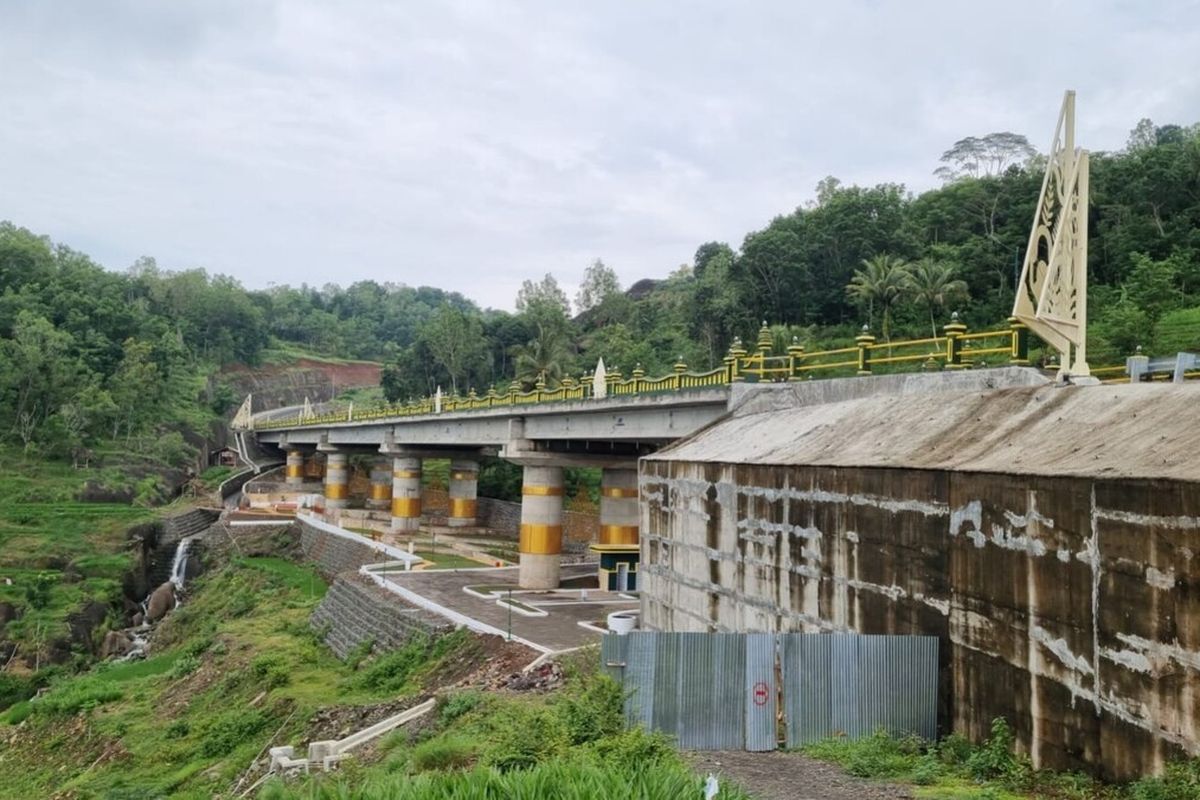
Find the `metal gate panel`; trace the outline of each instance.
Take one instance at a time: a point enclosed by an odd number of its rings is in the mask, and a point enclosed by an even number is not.
[[[830,670],[833,636],[783,635],[780,642],[784,691],[784,712],[787,734],[787,746],[794,747],[819,740],[829,735],[833,728],[831,717],[832,701],[832,678]]]
[[[882,728],[896,735],[916,733],[929,740],[936,736],[937,669],[937,637],[836,634],[786,634],[781,641],[787,745],[791,748],[839,734],[858,739]]]
[[[855,699],[859,683],[858,668],[858,636],[846,634],[830,634],[830,660],[827,667],[830,677],[831,690],[829,702],[831,703],[830,716],[831,730],[826,732],[826,736],[842,733],[852,738],[858,738],[863,732]]]
[[[652,729],[659,684],[666,682],[656,679],[657,656],[658,650],[657,642],[659,634],[650,632],[634,636],[622,637],[628,639],[626,647],[625,688],[629,694],[627,702],[627,718],[630,724],[643,726],[647,729]],[[609,634],[614,637],[618,634]]]
[[[778,704],[782,699],[788,746],[796,746],[836,735],[862,737],[881,727],[895,734],[916,733],[930,740],[936,735],[938,644],[936,637],[870,636],[847,634],[718,634],[635,632],[622,636],[607,634],[600,650],[606,671],[621,680],[628,696],[626,714],[628,723],[673,735],[683,749],[729,749],[768,750],[776,748]]]
[[[758,752],[776,750],[778,737],[777,718],[777,700],[779,692],[776,667],[777,659],[777,636],[773,634],[746,634],[744,648],[746,665],[744,674],[745,750]]]
[[[678,714],[675,729],[679,746],[685,749],[741,749],[744,745],[744,717],[735,713],[714,713],[714,709],[730,709],[738,707],[742,697],[740,687],[744,684],[745,666],[744,636],[736,634],[677,633],[678,653]],[[656,715],[655,723],[662,730],[671,732],[664,717]]]

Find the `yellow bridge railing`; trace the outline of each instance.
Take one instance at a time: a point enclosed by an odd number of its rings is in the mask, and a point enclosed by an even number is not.
[[[606,396],[631,396],[714,388],[740,382],[789,382],[845,374],[870,375],[877,367],[889,371],[914,367],[922,369],[962,369],[989,363],[1028,364],[1028,328],[1012,318],[1005,329],[970,334],[955,313],[940,335],[923,339],[880,342],[865,329],[855,340],[855,346],[808,352],[796,339],[781,355],[774,354],[773,337],[765,322],[760,330],[754,353],[746,350],[740,339],[735,339],[719,368],[695,373],[680,359],[670,375],[647,378],[639,364],[626,379],[616,368],[605,373]],[[593,381],[578,381],[567,376],[555,388],[548,388],[543,377],[528,391],[514,380],[503,393],[493,388],[481,395],[472,390],[465,396],[430,397],[403,403],[344,409],[253,422],[253,427],[261,430],[335,424],[429,415],[443,413],[583,400],[594,398]]]

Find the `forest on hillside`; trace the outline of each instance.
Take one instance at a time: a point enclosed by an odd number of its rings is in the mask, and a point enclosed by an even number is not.
[[[925,336],[957,310],[972,329],[1002,326],[1009,310],[1046,162],[1020,136],[993,134],[962,139],[947,150],[937,171],[944,185],[915,196],[900,185],[844,186],[832,176],[819,183],[814,201],[770,221],[738,243],[700,242],[693,259],[662,278],[621,287],[613,270],[597,259],[575,298],[568,298],[552,275],[525,281],[512,312],[485,309],[457,293],[363,280],[346,287],[281,287],[249,292],[235,279],[198,270],[166,271],[144,257],[123,273],[104,270],[85,255],[10,223],[0,221],[0,437],[31,451],[79,459],[101,444],[158,452],[166,461],[186,449],[182,433],[201,430],[236,401],[214,376],[224,363],[257,363],[269,348],[282,342],[314,353],[384,361],[384,392],[391,400],[475,388],[584,374],[602,357],[608,366],[664,374],[679,357],[696,369],[716,365],[735,336],[751,341],[761,321],[768,321],[783,342],[797,336],[810,349],[849,340],[864,324],[883,337]],[[1092,154],[1089,264],[1092,362],[1116,361],[1138,346],[1151,353],[1200,346],[1200,126],[1156,125],[1143,119],[1120,152]]]

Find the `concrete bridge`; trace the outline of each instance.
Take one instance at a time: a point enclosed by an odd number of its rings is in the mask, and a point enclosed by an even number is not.
[[[639,553],[637,459],[708,425],[726,414],[732,398],[756,391],[753,384],[718,386],[655,394],[569,399],[550,402],[412,414],[371,413],[358,417],[351,412],[307,419],[290,408],[257,414],[249,421],[260,446],[277,447],[286,452],[286,483],[298,488],[303,484],[305,459],[317,451],[325,454],[324,507],[335,512],[350,502],[347,458],[352,454],[377,456],[366,506],[391,510],[393,531],[412,531],[420,526],[422,465],[425,458],[450,458],[448,526],[474,527],[480,457],[497,456],[524,467],[520,537],[520,585],[526,588],[554,588],[559,582],[565,466],[602,468],[599,541],[593,546],[613,584],[632,588]]]

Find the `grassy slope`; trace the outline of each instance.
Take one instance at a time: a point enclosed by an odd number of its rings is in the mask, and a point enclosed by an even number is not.
[[[367,686],[313,637],[306,622],[326,586],[312,570],[277,558],[245,558],[197,581],[189,601],[159,628],[155,657],[139,664],[99,666],[82,675],[58,679],[44,697],[16,705],[5,714],[6,722],[24,722],[0,764],[0,792],[11,797],[35,797],[70,791],[82,797],[208,797],[227,789],[277,729],[282,741],[295,740],[314,710],[329,703],[362,703],[392,698],[416,687],[407,676],[382,686]]]
[[[378,362],[341,358],[309,350],[298,344],[277,339],[273,339],[270,346],[262,351],[260,358],[263,364],[272,365],[287,365],[302,360],[331,364],[374,364]]]
[[[67,635],[66,616],[90,599],[112,604],[120,600],[122,576],[133,561],[126,547],[126,531],[130,525],[152,519],[161,512],[122,504],[80,503],[73,499],[86,480],[120,481],[120,474],[101,470],[75,470],[68,464],[23,457],[18,449],[0,448],[0,550],[0,578],[12,579],[12,586],[0,579],[0,601],[8,601],[22,609],[22,617],[7,624],[3,637],[21,643],[23,653],[38,644]],[[47,604],[35,609],[27,595],[42,575],[48,587]],[[80,579],[64,579],[64,572],[80,575]]]

